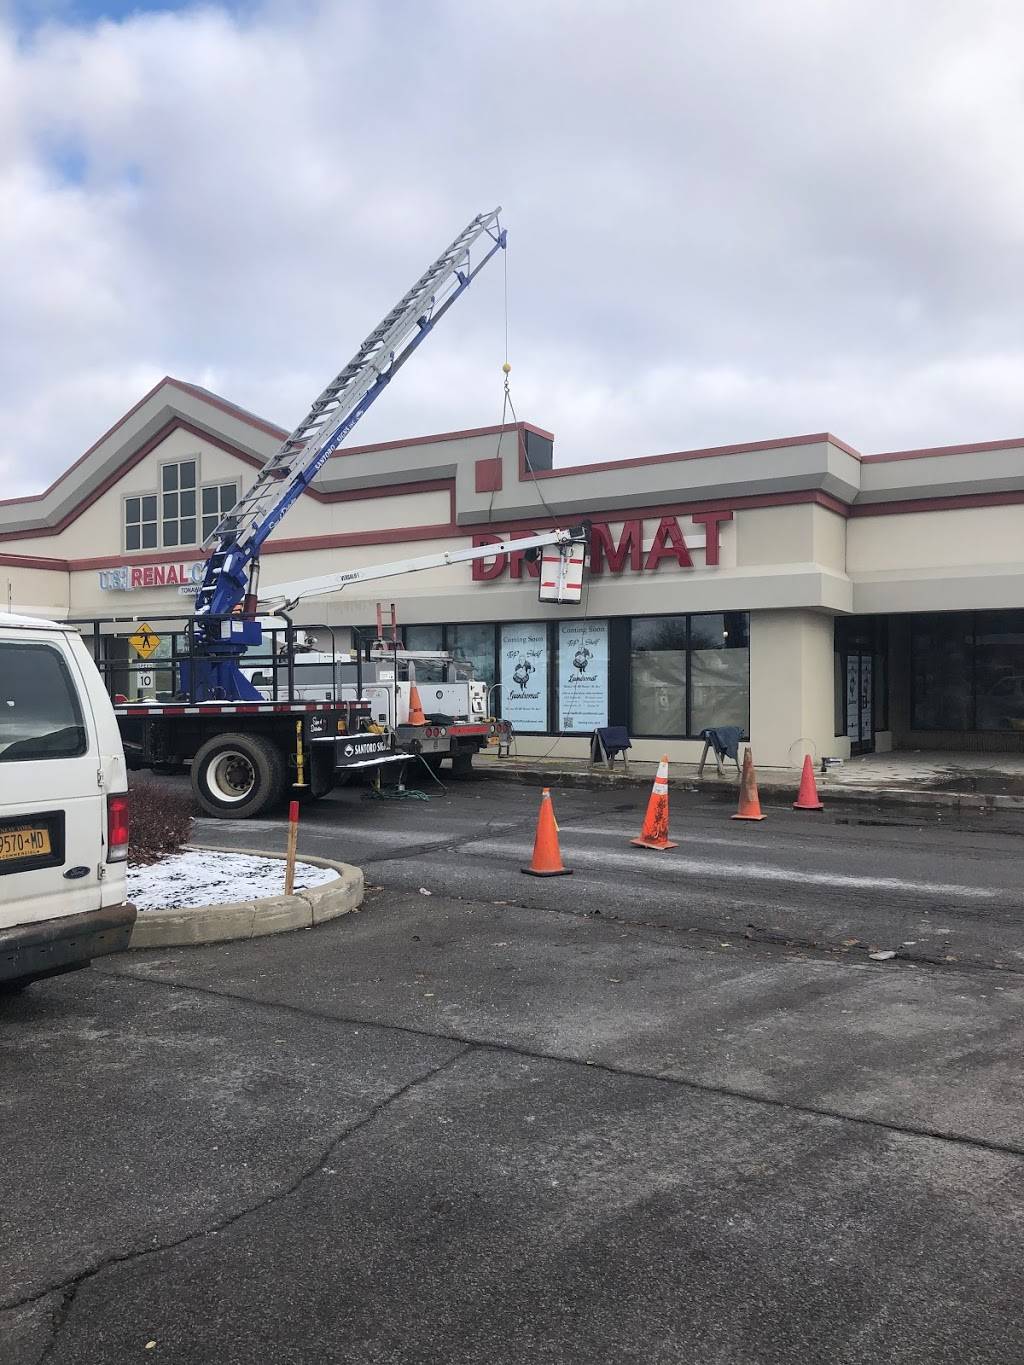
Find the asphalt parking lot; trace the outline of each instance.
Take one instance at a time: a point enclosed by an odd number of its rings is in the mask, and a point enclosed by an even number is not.
[[[642,796],[574,791],[556,797],[569,878],[538,882],[521,876],[538,793],[470,782],[431,802],[373,804],[348,791],[304,815],[302,847],[363,862],[371,888],[363,911],[312,931],[210,948],[133,954],[40,986],[0,1006],[6,1172],[0,1351],[2,1361],[359,1362],[1005,1362],[1024,1360],[1021,1277],[1024,1147],[1020,1134],[1024,987],[1019,974],[1019,837],[1014,826],[803,823],[780,809],[759,827],[736,827],[721,811],[675,801],[673,854],[628,849]],[[272,847],[284,836],[279,821],[199,824],[197,842]],[[877,963],[868,949],[892,944],[900,956]]]

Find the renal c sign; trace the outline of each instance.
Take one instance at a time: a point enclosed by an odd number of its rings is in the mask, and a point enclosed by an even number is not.
[[[694,567],[690,549],[703,545],[705,567],[713,567],[719,564],[720,524],[732,520],[732,511],[718,511],[690,513],[687,520],[704,529],[704,535],[688,543],[675,516],[661,516],[649,548],[645,553],[644,521],[640,519],[625,520],[617,542],[613,538],[608,521],[591,523],[590,542],[590,572],[596,576],[604,573],[621,574],[627,567],[634,572],[657,570],[664,559],[670,560],[683,569]],[[473,581],[487,581],[499,578],[508,572],[513,579],[522,579],[524,567],[530,575],[537,576],[539,566],[526,558],[526,551],[499,553],[490,560],[473,561],[472,575]],[[473,536],[473,546],[477,547],[538,533],[521,530],[507,535],[480,533]]]
[[[206,563],[201,561],[194,563],[177,563],[122,566],[99,571],[99,587],[105,591],[133,591],[145,588],[169,586],[177,586],[180,590],[198,586],[202,579]]]

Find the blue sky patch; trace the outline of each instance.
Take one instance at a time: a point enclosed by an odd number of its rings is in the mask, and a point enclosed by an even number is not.
[[[251,8],[244,0],[218,0],[214,3],[206,3],[202,0],[15,0],[14,11],[20,26],[24,28],[35,28],[47,22],[87,25],[103,20],[121,21],[138,14],[180,12],[200,8],[218,8],[231,11]]]

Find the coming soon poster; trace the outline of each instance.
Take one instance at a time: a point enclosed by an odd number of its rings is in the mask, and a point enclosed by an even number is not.
[[[563,731],[587,732],[608,725],[608,621],[570,621],[559,623],[559,728]]]
[[[511,722],[519,733],[543,733],[547,731],[548,665],[547,628],[544,623],[502,624],[500,674],[503,717]]]

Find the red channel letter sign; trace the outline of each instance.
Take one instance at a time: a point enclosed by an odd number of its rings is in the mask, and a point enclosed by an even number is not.
[[[656,571],[665,559],[683,568],[693,567],[692,557],[676,515],[661,516],[648,551],[644,552],[644,522],[640,519],[625,520],[617,543],[612,536],[608,522],[591,523],[590,572],[595,575],[606,573],[621,574],[628,568],[631,572]],[[488,581],[500,578],[507,573],[514,579],[522,579],[524,569],[532,576],[537,577],[538,565],[527,560],[523,551],[497,554],[492,559],[472,562],[473,581]],[[705,565],[711,567],[719,565],[720,541],[720,524],[732,520],[732,511],[720,511],[691,513],[689,520],[704,527],[706,532]],[[503,534],[480,533],[473,536],[473,547],[499,543],[503,539],[524,538],[538,533],[529,529]]]

